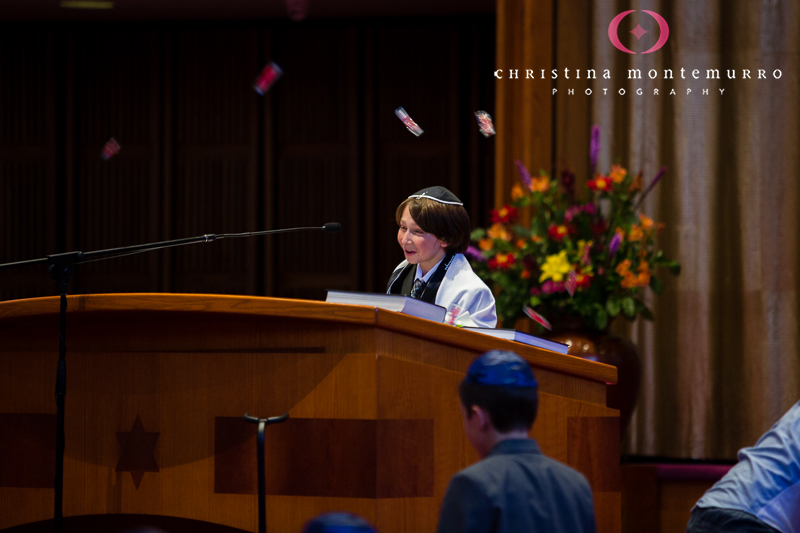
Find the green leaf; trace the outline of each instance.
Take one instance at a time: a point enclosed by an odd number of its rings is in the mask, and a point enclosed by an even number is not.
[[[604,310],[600,309],[597,314],[595,318],[595,325],[599,330],[603,330],[607,327],[608,323],[608,316]]]
[[[515,234],[519,236],[530,236],[530,232],[531,233],[529,229],[519,225],[515,225],[511,227],[513,228],[512,229]]]
[[[654,276],[652,276],[650,280],[650,286],[653,291],[656,295],[660,295],[662,293],[663,289],[663,282],[659,279]]]
[[[480,240],[485,237],[487,231],[483,228],[477,228],[471,232],[470,237],[471,240],[476,241]]]
[[[606,310],[610,316],[615,317],[619,315],[620,311],[620,301],[615,298],[610,298],[606,303]]]
[[[645,319],[649,321],[654,321],[655,318],[651,310],[644,305],[642,305],[640,312],[641,316]]]
[[[636,307],[635,302],[633,298],[629,296],[622,299],[622,308],[625,315],[629,318],[633,318],[636,313]]]
[[[676,276],[680,274],[681,268],[680,264],[675,261],[673,261],[668,264],[668,267],[671,273]]]
[[[533,308],[541,304],[542,300],[537,296],[531,296],[529,305]]]

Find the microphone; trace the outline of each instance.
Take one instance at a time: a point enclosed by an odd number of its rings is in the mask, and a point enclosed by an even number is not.
[[[165,241],[89,252],[71,252],[51,255],[44,258],[12,263],[0,264],[0,269],[39,264],[46,264],[63,266],[73,264],[80,264],[166,248],[203,242],[207,243],[224,238],[239,238],[283,233],[312,230],[321,230],[325,233],[338,233],[341,229],[341,224],[337,222],[331,222],[319,227],[301,227],[229,234],[206,234],[202,236]]]

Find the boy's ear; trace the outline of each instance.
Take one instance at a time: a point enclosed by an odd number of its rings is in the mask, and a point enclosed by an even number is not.
[[[490,420],[488,412],[484,409],[476,405],[471,406],[472,411],[472,415],[477,417],[480,422],[480,427],[484,428],[490,425]]]

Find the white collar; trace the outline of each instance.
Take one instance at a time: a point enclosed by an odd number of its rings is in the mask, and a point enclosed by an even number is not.
[[[422,276],[421,272],[421,268],[418,263],[416,269],[415,279],[422,279],[422,281],[427,283],[428,281],[441,263],[444,258],[444,256],[440,261],[423,276]]]

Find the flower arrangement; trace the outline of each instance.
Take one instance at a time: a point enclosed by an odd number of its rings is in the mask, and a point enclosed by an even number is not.
[[[663,285],[657,274],[658,267],[666,267],[675,275],[679,274],[681,265],[666,258],[656,244],[656,236],[664,227],[639,211],[643,200],[662,178],[666,170],[662,168],[645,189],[642,171],[633,176],[617,163],[606,175],[595,172],[599,147],[599,127],[593,126],[591,135],[590,162],[593,176],[588,182],[589,202],[576,201],[574,174],[565,170],[557,181],[543,171],[532,178],[521,162],[516,161],[522,181],[512,188],[512,204],[491,212],[492,227],[475,229],[471,237],[478,247],[470,246],[468,255],[477,274],[493,288],[497,300],[498,316],[505,327],[512,327],[527,305],[543,316],[579,318],[585,328],[604,330],[612,318],[621,315],[630,320],[639,316],[652,321],[653,315],[643,301],[643,294],[647,287],[660,295]],[[530,225],[518,225],[519,208],[531,207]]]

